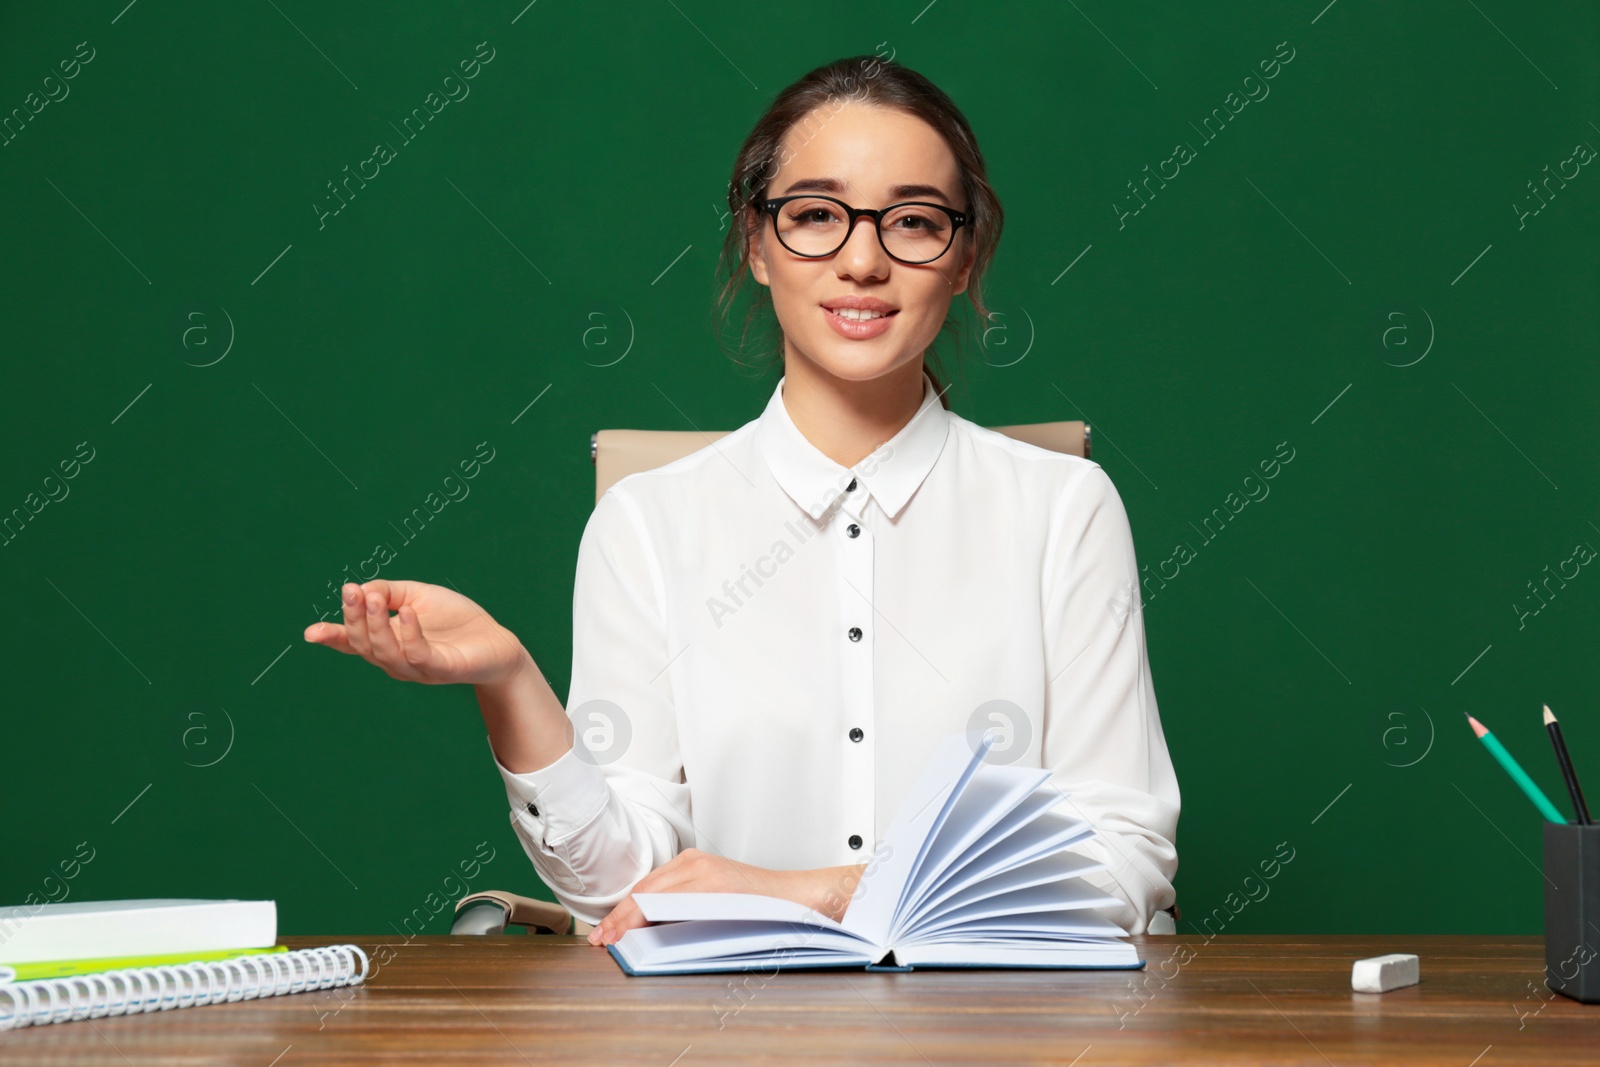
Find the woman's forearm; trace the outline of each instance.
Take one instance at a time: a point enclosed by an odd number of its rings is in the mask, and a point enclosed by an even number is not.
[[[491,685],[480,684],[474,687],[496,759],[509,771],[519,774],[541,769],[555,762],[573,746],[571,724],[561,703],[532,658],[524,648],[519,666],[502,681]]]

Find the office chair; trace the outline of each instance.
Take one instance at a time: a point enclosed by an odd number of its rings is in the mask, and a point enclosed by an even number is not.
[[[610,429],[591,434],[590,453],[596,472],[595,502],[616,482],[631,473],[653,469],[684,457],[724,437],[729,431],[657,431]],[[510,926],[522,926],[532,933],[586,933],[593,927],[575,919],[561,905],[495,890],[473,893],[457,901],[451,934],[500,934]],[[1053,451],[1090,458],[1091,428],[1082,421],[1053,422],[994,427],[997,433]]]

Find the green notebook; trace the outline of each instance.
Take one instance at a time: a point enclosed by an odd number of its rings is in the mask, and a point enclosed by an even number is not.
[[[216,961],[245,956],[287,952],[287,946],[278,945],[273,947],[218,950],[182,953],[38,962],[19,962],[0,969],[0,976],[7,970],[15,971],[13,978],[18,981],[59,978],[133,968]]]

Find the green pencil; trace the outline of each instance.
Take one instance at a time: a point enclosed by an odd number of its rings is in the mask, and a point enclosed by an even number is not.
[[[1540,810],[1548,821],[1565,825],[1568,821],[1489,730],[1468,713],[1467,718],[1473,730],[1490,753]]]

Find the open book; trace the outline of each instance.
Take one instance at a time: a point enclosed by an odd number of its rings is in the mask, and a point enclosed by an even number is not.
[[[1055,810],[1064,795],[1048,783],[1049,770],[986,763],[992,737],[970,733],[950,735],[938,748],[863,875],[841,922],[792,901],[745,893],[639,893],[633,897],[651,926],[633,929],[607,948],[627,974],[642,975],[830,967],[907,970],[919,967],[1139,968],[1144,965],[1123,929],[1091,909],[1122,904],[1079,877],[1104,866],[1070,849],[1094,835],[1092,824]]]

